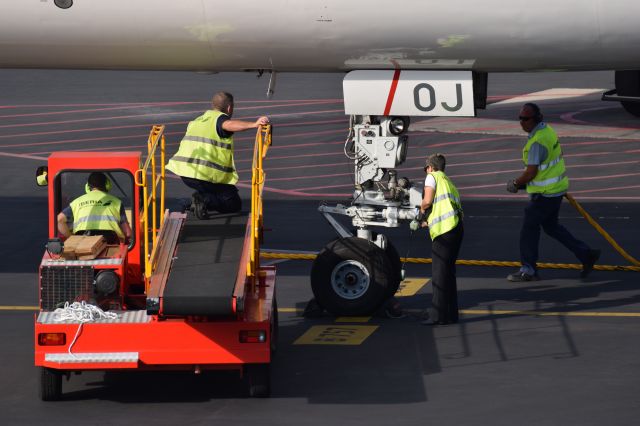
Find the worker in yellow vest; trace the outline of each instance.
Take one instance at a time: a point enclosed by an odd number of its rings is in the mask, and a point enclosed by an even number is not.
[[[538,251],[541,227],[548,235],[557,240],[575,254],[583,266],[580,276],[584,279],[591,272],[600,255],[600,250],[591,249],[587,244],[577,239],[563,226],[559,224],[559,212],[563,196],[568,192],[569,183],[561,148],[557,134],[552,127],[545,123],[539,106],[533,103],[526,103],[521,108],[519,118],[522,129],[529,134],[523,150],[522,158],[525,168],[521,175],[507,183],[507,191],[515,193],[520,189],[525,188],[530,197],[520,234],[520,245],[521,269],[507,276],[507,280],[514,282],[539,280],[537,269]]]
[[[218,92],[212,97],[212,110],[208,110],[188,124],[187,131],[180,144],[178,151],[169,161],[166,168],[179,176],[185,184],[196,191],[192,196],[192,206],[198,219],[207,219],[209,211],[214,210],[220,213],[232,213],[241,210],[241,200],[235,185],[238,179],[233,157],[234,143],[233,134],[237,132],[255,128],[270,123],[267,116],[260,117],[254,122],[231,119],[234,107],[234,100],[232,94],[225,92]]]
[[[86,186],[86,193],[72,201],[69,206],[62,210],[57,216],[58,230],[65,238],[72,234],[89,235],[103,235],[108,243],[112,244],[130,240],[131,234],[131,229],[128,223],[125,211],[120,199],[108,193],[111,185],[109,180],[103,172],[94,172],[89,175]],[[72,229],[69,228],[68,223],[72,223]]]
[[[410,224],[411,229],[415,231],[421,226],[429,228],[429,234],[432,241],[432,309],[425,311],[422,323],[426,325],[443,325],[458,322],[456,262],[464,235],[463,222],[463,213],[459,194],[456,187],[445,173],[446,161],[444,155],[438,153],[428,156],[424,169],[427,174],[425,181],[423,199],[421,204],[419,217]]]

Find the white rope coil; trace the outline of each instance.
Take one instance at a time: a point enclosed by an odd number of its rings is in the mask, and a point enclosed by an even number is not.
[[[74,322],[80,322],[75,336],[68,349],[68,353],[75,358],[75,356],[72,352],[72,348],[79,336],[84,323],[96,321],[102,319],[107,319],[112,320],[118,318],[118,314],[111,312],[105,312],[97,306],[88,304],[84,301],[80,302],[74,302],[70,304],[66,301],[63,308],[57,308],[54,312],[54,321],[59,322],[71,321]]]

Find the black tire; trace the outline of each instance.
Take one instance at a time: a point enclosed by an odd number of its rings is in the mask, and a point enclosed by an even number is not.
[[[40,388],[39,390],[41,401],[55,401],[60,400],[62,393],[62,375],[60,371],[42,367],[40,369]]]
[[[270,364],[248,364],[244,366],[243,379],[246,387],[247,395],[254,398],[265,398],[270,396]]]
[[[312,290],[317,301],[323,308],[335,315],[349,315],[354,316],[371,314],[377,310],[388,297],[397,280],[394,275],[392,262],[386,252],[368,240],[356,237],[334,239],[318,255],[313,264],[311,272],[311,280]]]
[[[402,263],[398,252],[393,244],[387,239],[387,246],[385,251],[390,261],[393,281],[389,289],[388,297],[393,297],[398,290],[399,286],[402,281]]]
[[[629,96],[640,97],[640,71],[636,70],[627,70],[623,71],[616,71],[615,76],[615,82],[617,94],[621,96]],[[640,117],[640,103],[634,102],[623,102],[621,104],[625,110],[636,117]]]

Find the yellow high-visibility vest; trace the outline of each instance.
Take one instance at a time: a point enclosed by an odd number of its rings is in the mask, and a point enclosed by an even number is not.
[[[215,183],[235,184],[238,180],[238,175],[234,165],[233,152],[233,137],[224,138],[217,134],[216,124],[219,118],[223,113],[216,110],[209,110],[189,123],[186,133],[181,142],[178,151],[169,161],[166,168],[177,175]]]
[[[528,140],[523,150],[523,163],[527,166],[529,151],[533,143],[538,143],[545,147],[548,153],[547,158],[538,167],[538,172],[534,178],[526,186],[527,193],[554,194],[568,191],[569,181],[566,172],[565,166],[559,141],[556,133],[551,126],[547,125],[536,131]]]
[[[434,178],[436,182],[436,189],[430,215],[427,219],[427,223],[429,227],[429,233],[432,240],[456,227],[463,213],[459,194],[457,189],[448,177],[441,170],[430,173]]]
[[[120,239],[124,239],[124,235],[120,227],[120,221],[121,201],[116,197],[108,194],[99,190],[93,190],[88,193],[73,200],[70,204],[73,216],[73,232],[76,233],[80,231],[93,230],[112,231],[116,233]]]

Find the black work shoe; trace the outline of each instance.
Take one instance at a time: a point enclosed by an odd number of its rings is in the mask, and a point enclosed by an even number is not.
[[[192,204],[195,215],[198,219],[203,220],[208,219],[208,215],[207,208],[206,204],[201,194],[195,191],[192,196]]]
[[[537,281],[540,279],[537,273],[534,275],[530,275],[526,273],[519,270],[520,271],[518,271],[507,276],[507,280],[511,282],[520,282],[533,281]]]
[[[598,260],[601,254],[601,250],[597,249],[590,249],[589,252],[589,258],[587,262],[583,263],[583,268],[580,274],[580,278],[584,279],[588,276],[593,269],[594,265]]]
[[[406,317],[407,315],[402,309],[399,304],[395,304],[387,307],[384,312],[386,317],[393,319],[401,319]]]
[[[443,321],[434,321],[433,319],[429,318],[422,320],[421,323],[422,325],[433,326],[443,325],[447,325],[450,323]]]

